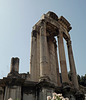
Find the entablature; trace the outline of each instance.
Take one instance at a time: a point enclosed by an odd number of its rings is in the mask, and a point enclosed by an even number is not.
[[[53,36],[57,36],[59,32],[59,30],[61,30],[65,39],[70,38],[69,31],[71,30],[71,26],[69,22],[62,16],[59,18],[58,17],[55,13],[51,12],[46,13],[48,14],[43,14],[40,20],[35,24],[33,28],[34,28],[35,26],[38,31],[40,27],[41,27],[43,21],[44,22],[46,23],[46,31],[49,33],[52,33]],[[50,34],[46,34],[48,35]],[[39,33],[40,32],[38,32],[38,33]]]

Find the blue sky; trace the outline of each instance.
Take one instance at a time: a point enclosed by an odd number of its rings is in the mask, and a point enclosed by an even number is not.
[[[56,13],[59,17],[62,16],[63,16],[71,23],[72,29],[70,32],[72,43],[73,52],[76,66],[77,72],[78,74],[83,75],[86,73],[86,33],[86,0],[0,0],[0,78],[4,77],[9,73],[10,69],[10,62],[12,57],[19,57],[20,59],[20,72],[24,72],[25,73],[29,71],[30,53],[30,47],[31,31],[34,24],[39,20],[42,15],[43,14],[49,12],[47,11],[52,11]],[[67,66],[69,66],[68,64],[67,62]],[[67,52],[66,53],[67,55]],[[68,60],[67,61],[68,63]]]

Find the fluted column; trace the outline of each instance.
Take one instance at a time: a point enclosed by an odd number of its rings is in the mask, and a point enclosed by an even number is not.
[[[46,25],[45,21],[42,20],[41,24],[40,33],[40,77],[41,81],[43,79],[49,80],[49,68],[48,55],[48,51],[47,42],[46,29]]]
[[[72,79],[72,83],[73,83],[75,88],[78,89],[79,88],[78,83],[76,70],[75,65],[73,54],[72,50],[71,41],[69,40],[67,40],[68,53],[70,66],[71,75]]]
[[[69,82],[68,78],[67,67],[65,55],[64,45],[63,40],[63,33],[62,35],[61,30],[59,30],[58,41],[59,53],[60,63],[61,71],[62,79],[62,83],[67,82]]]
[[[38,32],[37,35],[37,68],[36,73],[37,71],[37,78],[39,82],[40,74],[40,32]]]
[[[37,58],[37,31],[35,30],[32,31],[31,42],[31,47],[30,60],[30,68],[31,80],[33,81],[37,81],[36,77],[36,73],[37,67],[36,69],[37,63],[36,64],[37,60],[36,62]]]

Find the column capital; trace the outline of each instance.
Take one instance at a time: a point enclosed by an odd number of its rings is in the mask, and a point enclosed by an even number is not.
[[[59,29],[59,34],[57,35],[58,39],[59,37],[63,37],[63,35],[61,29]]]
[[[58,27],[58,32],[59,32],[57,36],[57,37],[61,36],[59,37],[65,37],[63,36],[64,34],[64,30],[60,27],[59,29]]]
[[[68,47],[71,46],[71,40],[69,38],[67,41],[67,45]]]
[[[40,25],[41,27],[44,26],[46,22],[45,19],[43,19],[40,21]]]
[[[32,30],[32,37],[37,37],[37,30]]]
[[[40,35],[42,36],[46,36],[46,24],[45,20],[41,20],[40,27]]]

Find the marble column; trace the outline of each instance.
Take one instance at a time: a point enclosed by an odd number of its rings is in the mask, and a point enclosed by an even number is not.
[[[30,60],[30,68],[31,80],[33,81],[37,81],[36,76],[36,72],[37,68],[36,70],[37,64],[37,31],[36,30],[32,30],[32,32],[31,36],[32,34],[31,39],[31,47]]]
[[[47,42],[46,29],[46,24],[44,20],[41,21],[40,35],[40,79],[43,80],[41,79],[49,80],[50,79],[49,76],[49,68],[48,55],[48,46]]]
[[[72,79],[72,83],[73,83],[75,88],[78,89],[79,88],[78,83],[76,70],[75,65],[73,54],[72,50],[71,41],[69,40],[67,40],[67,45],[68,51],[69,61],[71,74]]]
[[[62,83],[68,82],[67,83],[69,82],[67,70],[66,58],[65,55],[64,44],[63,39],[63,35],[60,29],[59,31],[58,37],[58,41],[59,53],[60,63],[61,71],[62,79]]]
[[[48,40],[48,45],[49,49],[48,47],[49,55],[49,62],[50,72],[50,76],[51,82],[53,82],[56,86],[57,84],[57,65],[56,56],[55,43],[55,39],[52,35],[52,37],[49,37]]]
[[[61,83],[59,70],[58,57],[57,50],[57,46],[55,42],[55,50],[56,62],[56,66],[57,78],[57,85],[60,86],[61,86]]]
[[[37,79],[39,82],[40,74],[40,32],[38,32],[37,37],[37,71],[36,69],[37,75]]]

